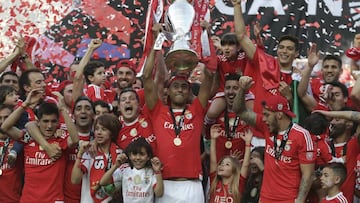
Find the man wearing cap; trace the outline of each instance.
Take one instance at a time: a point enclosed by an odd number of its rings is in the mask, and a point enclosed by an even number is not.
[[[240,85],[240,90],[235,98],[233,109],[238,115],[242,119],[249,124],[252,125],[264,135],[266,140],[265,163],[263,182],[260,195],[260,202],[265,203],[280,202],[284,203],[297,202],[305,202],[306,197],[312,183],[312,176],[314,169],[315,154],[314,153],[314,146],[308,131],[291,121],[295,114],[290,110],[288,101],[283,97],[278,95],[269,97],[263,104],[263,115],[257,114],[251,110],[246,109],[244,95],[254,83],[251,77],[244,76],[239,79]]]
[[[157,92],[157,87],[152,77],[153,68],[154,68],[155,51],[152,49],[145,64],[143,77],[146,107],[149,110],[157,145],[156,155],[162,160],[163,164],[164,193],[163,197],[157,199],[156,202],[173,203],[183,203],[188,202],[203,203],[205,198],[203,192],[201,180],[202,176],[202,170],[200,154],[200,143],[203,121],[210,93],[212,74],[205,70],[204,72],[205,78],[200,87],[198,96],[189,104],[191,96],[190,85],[187,77],[176,75],[170,78],[168,84],[168,105],[164,105],[159,98]]]

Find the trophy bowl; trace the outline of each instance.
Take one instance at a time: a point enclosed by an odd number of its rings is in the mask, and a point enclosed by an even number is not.
[[[189,72],[197,66],[199,60],[196,52],[191,49],[190,46],[189,39],[191,39],[190,34],[191,27],[195,16],[195,12],[193,6],[189,4],[187,0],[175,0],[170,6],[168,10],[168,17],[170,21],[172,28],[174,32],[173,37],[173,43],[167,55],[166,54],[165,62],[168,69],[174,72],[178,71]]]

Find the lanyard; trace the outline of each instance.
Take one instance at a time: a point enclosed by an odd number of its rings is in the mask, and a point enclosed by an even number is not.
[[[275,155],[275,159],[279,160],[283,151],[287,141],[288,141],[289,135],[288,135],[290,130],[292,127],[293,123],[291,122],[283,137],[280,145],[278,151],[277,148],[277,135],[274,135],[273,142],[274,140],[274,147]]]
[[[173,122],[174,126],[174,130],[175,130],[176,137],[179,137],[181,130],[182,127],[184,123],[184,114],[186,110],[186,108],[183,109],[185,110],[183,110],[179,120],[178,124],[177,124],[174,113],[171,107],[169,107]]]
[[[225,131],[226,135],[228,139],[231,139],[235,133],[236,130],[238,126],[240,119],[237,115],[234,122],[234,123],[231,130],[230,131],[229,121],[229,117],[227,109],[225,109],[224,115]]]

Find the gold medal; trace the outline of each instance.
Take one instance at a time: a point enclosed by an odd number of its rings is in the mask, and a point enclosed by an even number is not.
[[[45,149],[41,146],[39,146],[39,150],[42,151]]]
[[[2,172],[3,172],[1,168],[0,170],[0,176],[2,176]]]
[[[174,138],[173,142],[175,146],[180,146],[182,143],[181,139],[179,137],[175,137],[177,138]]]
[[[231,149],[232,147],[232,142],[229,140],[225,142],[225,148],[227,149]]]

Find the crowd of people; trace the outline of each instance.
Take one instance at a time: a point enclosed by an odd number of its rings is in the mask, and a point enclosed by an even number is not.
[[[342,70],[342,60],[336,55],[321,56],[314,42],[308,50],[307,63],[303,71],[294,67],[294,61],[299,55],[299,41],[295,36],[285,35],[278,40],[276,57],[267,54],[262,42],[258,25],[254,27],[255,39],[247,37],[240,0],[232,0],[234,11],[234,33],[226,33],[218,41],[214,35],[212,41],[217,50],[217,67],[215,72],[210,66],[208,60],[200,61],[192,71],[168,71],[164,61],[164,51],[152,49],[148,55],[141,78],[136,78],[135,64],[128,60],[120,60],[114,70],[115,84],[110,84],[104,63],[92,59],[93,52],[102,45],[101,39],[92,39],[84,56],[72,64],[67,79],[55,85],[45,83],[46,74],[33,65],[26,50],[26,43],[22,37],[16,38],[16,47],[11,55],[0,61],[0,202],[13,203],[53,202],[78,203],[104,202],[211,203],[273,203],[336,202],[340,203],[360,201],[360,141],[358,124],[360,120],[360,34],[355,35],[353,46],[345,53],[351,60],[352,75],[356,82],[353,87],[348,87],[338,81]],[[310,72],[321,60],[321,77],[313,77]],[[9,66],[15,63],[23,68],[20,74],[9,70]],[[160,24],[153,24],[154,40],[163,28]]]

